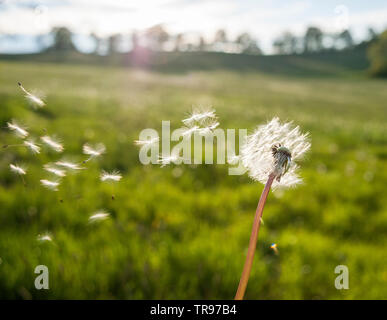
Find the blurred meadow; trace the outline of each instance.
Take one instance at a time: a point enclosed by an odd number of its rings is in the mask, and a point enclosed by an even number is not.
[[[243,266],[255,210],[263,186],[244,176],[229,176],[227,165],[170,165],[162,168],[158,165],[142,165],[138,158],[139,149],[133,144],[142,128],[153,128],[161,132],[161,120],[171,120],[172,130],[177,129],[193,105],[210,104],[215,108],[222,128],[246,128],[250,131],[275,116],[283,120],[292,120],[311,134],[312,148],[302,165],[303,186],[288,190],[271,192],[265,209],[252,272],[245,299],[383,299],[387,297],[386,241],[387,219],[387,200],[385,193],[387,174],[386,80],[372,79],[354,69],[347,68],[345,72],[321,59],[321,68],[301,56],[296,66],[316,66],[317,70],[300,74],[265,72],[265,68],[248,70],[219,68],[208,70],[154,71],[120,67],[4,60],[0,61],[0,139],[2,145],[20,143],[21,139],[14,136],[5,126],[12,119],[20,120],[35,138],[48,134],[60,137],[65,147],[64,155],[76,161],[83,160],[82,147],[83,143],[104,143],[108,149],[105,155],[86,164],[87,169],[63,178],[58,192],[45,189],[38,180],[51,177],[42,167],[46,163],[60,159],[61,155],[42,147],[42,153],[34,155],[22,147],[1,148],[0,161],[0,299],[233,299]],[[18,80],[27,88],[37,90],[45,95],[46,107],[36,110],[29,106],[17,85]],[[34,268],[41,263],[49,268],[50,290],[36,290]],[[337,290],[334,285],[336,265],[346,265],[349,269],[349,290]],[[113,186],[99,181],[100,171],[118,169],[124,178]],[[101,208],[112,214],[110,219],[93,224],[88,223],[88,217]],[[24,182],[9,170],[9,163],[25,164],[28,170]],[[54,241],[38,242],[37,236],[49,231]],[[279,254],[275,255],[269,246],[277,242]],[[330,74],[319,73],[318,69],[331,70]],[[284,67],[291,66],[283,56]]]

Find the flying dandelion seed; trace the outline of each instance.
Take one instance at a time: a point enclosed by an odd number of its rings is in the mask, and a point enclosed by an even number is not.
[[[14,131],[16,135],[22,138],[24,138],[28,136],[29,134],[25,129],[14,120],[11,121],[13,122],[7,122],[7,126],[10,130]]]
[[[197,110],[194,110],[188,118],[182,120],[182,122],[186,125],[188,125],[197,122],[201,122],[209,118],[211,118],[215,119],[216,117],[215,111],[211,109],[212,110],[205,110],[201,111]]]
[[[106,148],[104,144],[100,143],[101,144],[98,144],[94,147],[88,144],[84,144],[83,147],[83,153],[90,156],[87,160],[84,161],[84,163],[94,158],[101,156],[106,150]]]
[[[110,173],[109,173],[105,171],[102,172],[100,176],[101,181],[105,182],[106,181],[110,181],[117,182],[121,180],[122,176],[119,171],[116,170]]]
[[[172,163],[175,163],[181,160],[185,160],[183,158],[177,155],[171,155],[169,156],[165,156],[167,157],[161,156],[159,157],[158,162],[158,163],[162,165],[159,167],[166,167],[164,166],[168,165]]]
[[[35,143],[31,140],[26,140],[25,142],[24,140],[24,145],[28,148],[34,153],[39,154],[40,152],[40,147]]]
[[[190,136],[194,133],[198,131],[199,131],[200,128],[198,126],[195,126],[191,127],[184,127],[183,130],[184,130],[182,134],[182,136]]]
[[[247,168],[249,176],[253,179],[265,184],[256,210],[246,259],[235,298],[237,300],[242,300],[246,289],[252,266],[259,230],[261,224],[263,211],[271,186],[290,187],[302,182],[295,171],[299,168],[294,161],[301,159],[307,150],[309,150],[311,145],[308,138],[308,133],[302,134],[298,126],[293,127],[291,123],[287,123],[281,124],[278,118],[275,118],[266,124],[258,127],[253,134],[247,137],[246,142],[242,147],[241,154],[242,164]],[[270,247],[277,253],[277,245],[274,244]]]
[[[41,242],[51,242],[52,240],[52,236],[48,233],[44,233],[46,234],[39,235],[37,236],[37,240]]]
[[[40,139],[47,145],[51,148],[57,152],[63,152],[64,148],[62,144],[57,140],[49,136],[42,136]]]
[[[41,107],[45,106],[45,102],[40,98],[38,96],[34,95],[26,90],[19,81],[18,84],[20,88],[25,94],[25,96],[29,102],[30,101],[33,105],[40,107]]]
[[[74,170],[79,170],[84,169],[80,167],[79,164],[73,162],[67,161],[57,161],[55,164],[61,167],[63,167],[67,169]]]
[[[109,218],[110,214],[106,212],[102,211],[98,211],[98,212],[92,214],[88,219],[90,223],[92,223],[105,220]]]
[[[100,176],[101,181],[106,182],[117,182],[121,180],[122,176],[119,171],[115,170],[113,172],[109,173],[103,170]],[[114,185],[112,185],[112,194],[111,196],[112,200],[115,200],[114,189]]]
[[[19,175],[25,175],[26,173],[26,169],[21,167],[13,164],[8,165],[10,166],[10,170],[16,174]]]
[[[220,123],[216,121],[210,121],[212,122],[208,122],[203,128],[200,128],[199,133],[202,135],[206,135],[210,133],[218,127]]]
[[[58,187],[60,183],[57,181],[52,181],[44,179],[41,179],[40,181],[42,185],[48,189],[52,190],[53,191],[58,191]]]
[[[158,142],[159,142],[159,137],[156,137],[151,139],[145,140],[136,140],[135,139],[134,144],[140,146],[148,145],[152,145]]]
[[[66,174],[65,170],[58,168],[50,164],[46,164],[45,166],[44,164],[44,169],[49,172],[54,174],[55,175],[59,177],[63,177],[67,175]]]
[[[275,252],[273,253],[278,254],[278,247],[276,243],[274,243],[269,247]]]

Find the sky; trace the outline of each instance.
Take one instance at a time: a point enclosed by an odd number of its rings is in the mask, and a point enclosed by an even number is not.
[[[201,33],[208,40],[212,39],[216,30],[222,28],[226,30],[230,39],[234,38],[239,33],[248,32],[254,36],[263,50],[270,53],[273,40],[286,30],[299,35],[303,34],[307,26],[315,25],[327,32],[336,32],[349,29],[357,40],[365,36],[368,26],[380,31],[387,28],[387,1],[383,0],[366,1],[362,0],[342,1],[327,0],[323,1],[293,0],[146,0],[0,0],[0,36],[0,52],[26,52],[38,50],[32,36],[47,33],[53,26],[66,26],[79,35],[85,35],[94,32],[101,36],[106,36],[113,33],[129,33],[135,30],[142,30],[156,24],[162,23],[170,33]]]

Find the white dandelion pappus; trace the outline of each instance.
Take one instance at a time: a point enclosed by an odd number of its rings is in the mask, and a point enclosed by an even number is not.
[[[40,152],[40,147],[35,143],[31,140],[26,140],[25,142],[24,140],[24,145],[28,148],[34,153],[39,154]]]
[[[154,144],[158,142],[159,142],[159,137],[156,137],[151,139],[145,140],[136,140],[135,139],[134,144],[139,146],[150,145]]]
[[[25,93],[25,97],[34,105],[40,107],[41,107],[45,106],[45,102],[40,98],[36,95],[33,94],[29,92],[24,88],[20,82],[18,82],[18,84],[21,90]]]
[[[106,212],[102,211],[100,211],[93,213],[88,219],[90,223],[106,220],[108,217],[109,219],[110,214]]]
[[[16,165],[12,164],[8,165],[10,166],[11,171],[19,175],[25,175],[26,173],[26,169],[21,167],[21,166]]]
[[[67,175],[66,174],[65,170],[61,169],[56,167],[51,164],[46,164],[45,166],[44,164],[44,169],[49,172],[54,174],[55,175],[59,177],[63,177]]]
[[[241,156],[242,164],[247,168],[249,176],[253,179],[265,184],[270,174],[275,173],[276,178],[273,182],[273,188],[280,187],[288,187],[293,186],[301,182],[301,178],[297,174],[298,167],[295,161],[300,160],[311,145],[308,138],[308,133],[302,134],[298,125],[293,128],[291,122],[281,124],[278,118],[275,118],[266,124],[258,127],[254,132],[246,138],[246,142],[241,149]]]
[[[91,159],[102,155],[106,150],[106,148],[104,144],[100,143],[95,146],[94,147],[87,143],[83,145],[83,153],[90,156],[90,157],[87,161]]]
[[[16,135],[23,138],[27,137],[29,134],[21,125],[17,124],[15,120],[12,120],[12,122],[7,122],[7,126],[10,130],[14,131]]]
[[[162,165],[159,167],[164,167],[172,163],[177,164],[176,162],[183,160],[184,162],[184,158],[178,155],[176,155],[164,156],[160,155],[158,161],[159,165],[160,164]]]
[[[62,161],[57,161],[55,164],[59,166],[63,167],[67,169],[74,170],[79,170],[84,169],[80,167],[79,164],[73,162],[67,161],[60,160]]]
[[[63,145],[57,140],[49,136],[42,136],[40,139],[47,145],[51,148],[57,152],[62,152],[64,149]]]
[[[194,126],[192,127],[184,127],[182,128],[183,130],[182,136],[190,136],[194,133],[198,131],[199,131],[200,128],[198,126]]]
[[[217,121],[212,121],[208,123],[205,126],[199,130],[199,133],[202,135],[206,135],[210,133],[214,130],[219,126],[219,122]]]
[[[52,236],[48,233],[47,233],[40,235],[40,233],[37,237],[37,240],[41,242],[47,242],[45,241],[51,242],[52,240]]]
[[[106,172],[107,171],[102,171],[101,175],[100,176],[101,181],[112,181],[117,182],[121,180],[122,176],[119,171],[116,170],[110,173]]]
[[[214,118],[215,120],[216,116],[215,111],[211,109],[207,110],[201,110],[203,111],[198,110],[194,110],[191,115],[187,118],[182,120],[182,122],[186,125],[191,124],[195,122],[201,122],[209,118]]]
[[[40,181],[43,186],[53,191],[58,191],[58,187],[60,183],[57,181],[52,181],[45,179],[41,179]]]

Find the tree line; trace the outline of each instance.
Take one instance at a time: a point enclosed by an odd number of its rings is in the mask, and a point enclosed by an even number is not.
[[[167,32],[162,25],[157,25],[140,32],[133,32],[129,37],[122,34],[114,34],[102,39],[93,32],[90,36],[95,45],[94,54],[115,55],[126,51],[122,49],[126,43],[127,51],[134,53],[141,50],[186,52],[192,51],[203,52],[220,52],[241,53],[259,55],[263,54],[258,45],[257,40],[248,33],[242,33],[232,40],[228,36],[225,30],[221,29],[216,32],[212,41],[205,41],[204,37],[199,35],[195,41],[189,39],[191,35],[181,33],[172,35]],[[387,77],[387,30],[378,35],[372,28],[368,28],[368,36],[363,42],[356,44],[349,29],[338,33],[324,33],[320,28],[312,26],[307,28],[303,36],[297,36],[287,31],[274,40],[273,49],[276,54],[287,55],[302,54],[346,50],[361,47],[366,48],[370,64],[369,73],[374,76]],[[74,44],[72,31],[65,27],[55,27],[50,34],[53,40],[51,45],[44,50],[66,53],[78,50]]]
[[[242,33],[233,40],[230,40],[225,30],[221,29],[216,32],[212,41],[206,41],[203,36],[195,34],[194,35],[181,33],[175,34],[169,34],[161,24],[159,24],[147,29],[143,31],[135,31],[130,35],[118,34],[113,34],[105,38],[103,38],[94,33],[89,34],[95,45],[93,53],[111,55],[117,53],[124,52],[124,48],[130,48],[129,51],[133,51],[139,48],[146,48],[153,51],[174,51],[178,52],[189,51],[218,51],[234,53],[263,54],[257,43],[256,39],[247,33]],[[73,35],[69,29],[65,27],[57,27],[50,32],[53,37],[53,43],[47,50],[66,51],[76,50],[73,40]]]
[[[257,40],[253,36],[246,32],[240,34],[232,40],[224,29],[219,29],[214,35],[212,41],[206,41],[204,37],[200,35],[196,35],[180,33],[176,34],[171,34],[167,32],[163,25],[159,24],[145,30],[133,32],[131,35],[118,34],[112,34],[104,39],[93,32],[90,36],[95,45],[93,53],[110,55],[121,52],[135,50],[140,47],[149,49],[153,51],[174,51],[178,52],[191,51],[213,51],[235,53],[242,53],[259,55],[263,53],[258,44]],[[346,30],[338,33],[325,33],[320,28],[310,25],[302,36],[297,36],[287,30],[273,41],[273,51],[277,54],[297,54],[349,49],[353,48],[356,44],[350,31]],[[53,36],[53,45],[48,49],[61,51],[70,50],[76,50],[72,40],[73,36],[70,30],[65,27],[59,27],[53,29],[51,33]],[[371,41],[377,38],[377,33],[371,28],[369,28],[367,41]]]

